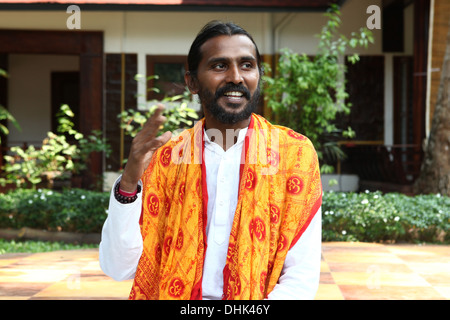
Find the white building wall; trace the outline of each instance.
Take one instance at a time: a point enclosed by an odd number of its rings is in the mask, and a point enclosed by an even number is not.
[[[21,130],[17,130],[14,126],[10,126],[10,133],[8,137],[8,142],[9,146],[13,146],[17,145],[22,146],[24,142],[30,145],[39,146],[44,138],[47,136],[47,132],[51,130],[51,72],[56,71],[75,71],[79,70],[79,56],[44,55],[26,54],[10,54],[9,59],[8,98],[8,107],[10,112],[14,115],[20,126]]]
[[[232,21],[240,25],[251,33],[263,54],[272,54],[281,48],[288,47],[295,51],[310,54],[314,54],[317,44],[317,40],[313,35],[318,33],[326,20],[322,12],[209,12],[182,12],[130,11],[126,12],[114,11],[84,11],[81,5],[81,30],[104,31],[104,51],[110,53],[117,53],[122,52],[129,53],[144,52],[150,54],[186,54],[192,41],[196,34],[205,23],[213,19]],[[19,29],[67,30],[66,24],[67,18],[71,15],[63,11],[0,11],[0,28]],[[365,26],[368,15],[365,11],[369,5],[376,4],[381,5],[381,0],[347,0],[341,9],[342,17],[342,26],[341,31],[346,34]],[[381,54],[381,30],[373,30],[376,41],[365,53],[370,54]]]

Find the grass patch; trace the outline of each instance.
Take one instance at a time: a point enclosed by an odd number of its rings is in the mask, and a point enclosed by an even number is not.
[[[18,241],[12,240],[8,241],[0,238],[0,254],[13,253],[30,253],[47,252],[65,250],[72,250],[94,248],[98,248],[98,244],[85,244],[81,245],[75,244],[69,244],[61,242],[55,242],[33,241]]]

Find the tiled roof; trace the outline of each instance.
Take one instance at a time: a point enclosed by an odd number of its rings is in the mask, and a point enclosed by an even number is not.
[[[71,4],[114,5],[146,5],[169,6],[173,5],[190,6],[210,6],[214,7],[221,6],[246,7],[275,7],[295,8],[302,9],[300,8],[312,9],[327,8],[330,2],[343,2],[341,1],[319,0],[126,0],[73,0],[69,1],[59,0],[2,0],[0,4],[65,4],[69,5]]]

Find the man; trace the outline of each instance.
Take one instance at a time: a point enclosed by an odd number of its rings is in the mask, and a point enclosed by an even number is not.
[[[188,57],[189,70],[184,77],[192,94],[198,94],[204,113],[204,119],[172,140],[169,132],[157,137],[158,129],[165,119],[161,116],[162,106],[157,110],[133,141],[127,165],[111,196],[109,214],[104,226],[100,246],[100,264],[106,274],[117,280],[134,279],[129,299],[313,299],[318,286],[320,270],[321,235],[321,199],[322,193],[318,163],[314,148],[307,138],[287,128],[273,125],[254,113],[260,93],[261,60],[257,47],[252,38],[245,30],[231,23],[211,22],[204,27],[193,42]]]

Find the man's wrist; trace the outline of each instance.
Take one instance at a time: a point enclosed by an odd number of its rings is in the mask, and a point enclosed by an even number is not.
[[[119,182],[115,185],[114,190],[114,196],[117,201],[123,204],[126,204],[134,202],[138,197],[138,193],[142,192],[141,191],[141,186],[137,184],[137,187],[135,191],[131,193],[121,190],[121,182]]]
[[[125,193],[133,193],[137,190],[138,186],[138,182],[129,182],[122,176],[120,183],[120,190],[124,192]]]
[[[123,195],[121,196],[131,197],[136,195],[137,193],[137,188],[138,190],[137,186],[134,192],[127,192],[123,190],[120,186],[120,182],[119,184],[119,186],[118,190],[119,194]]]

